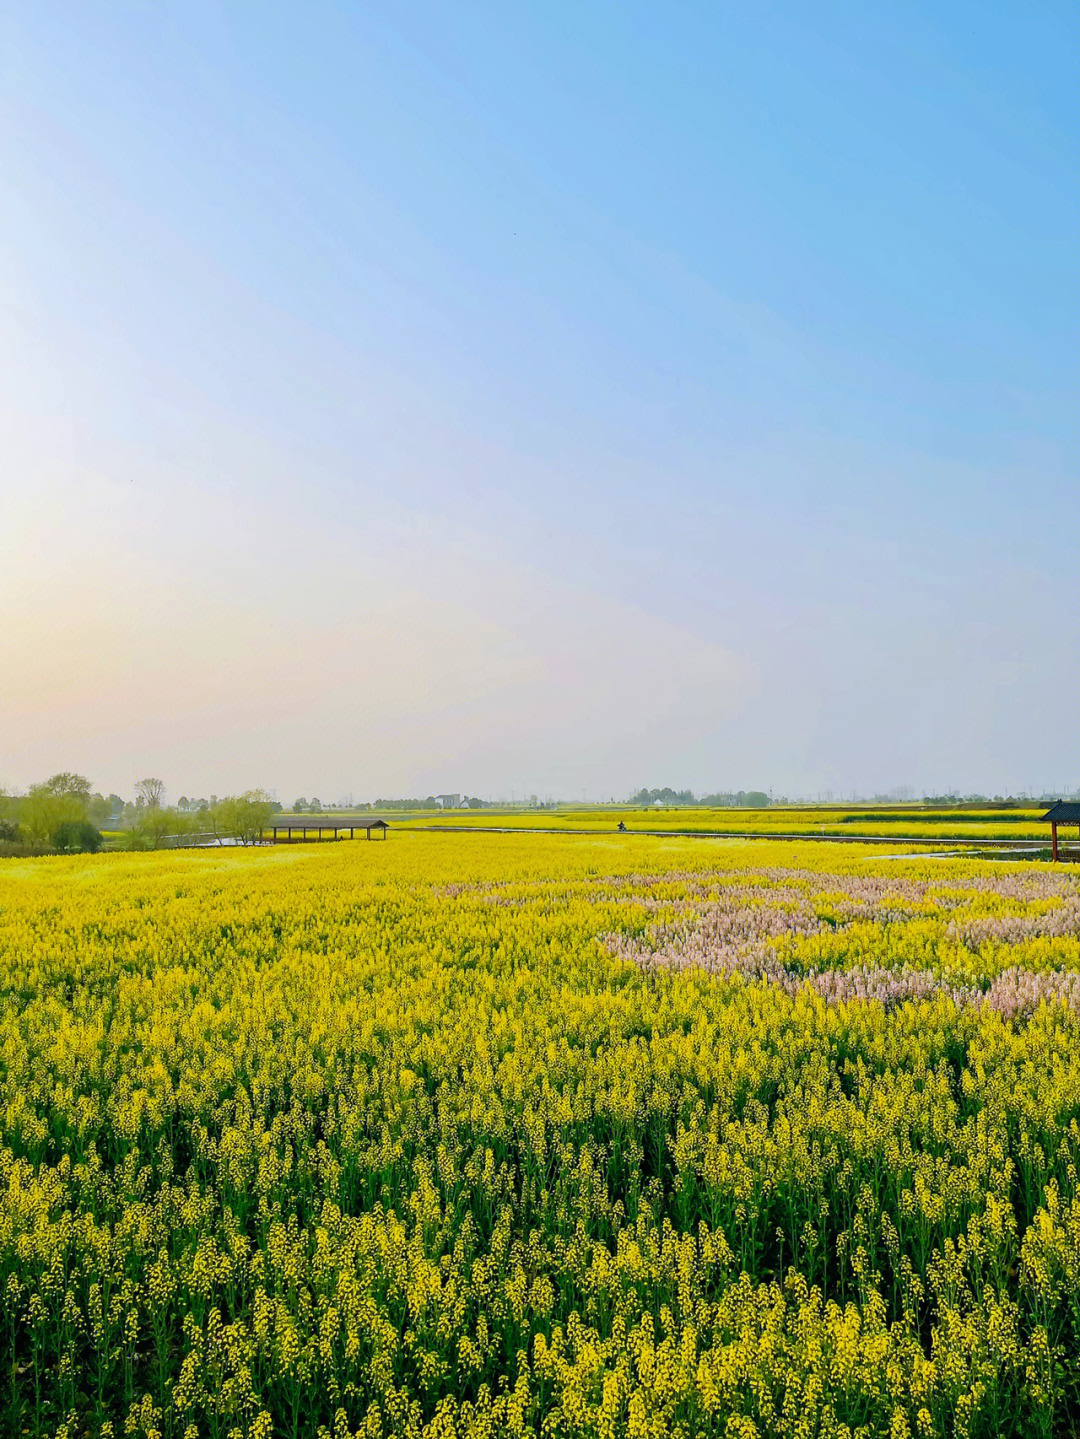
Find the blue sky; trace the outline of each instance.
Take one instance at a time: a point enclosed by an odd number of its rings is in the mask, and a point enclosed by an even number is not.
[[[0,531],[0,782],[16,787],[66,767],[125,794],[143,773],[161,773],[173,794],[265,786],[329,798],[438,791],[608,796],[650,783],[814,793],[1078,786],[1080,478],[1080,13],[1072,6],[565,6],[111,6],[4,7],[0,201],[2,504]]]

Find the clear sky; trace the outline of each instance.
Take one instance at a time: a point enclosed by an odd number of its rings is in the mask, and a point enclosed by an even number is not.
[[[127,796],[142,774],[160,774],[174,797],[262,786],[329,799],[447,791],[620,798],[641,784],[788,791],[1074,788],[1080,781],[1080,8],[1064,3],[614,5],[77,5],[15,0],[0,9],[0,783],[17,788],[63,767]]]

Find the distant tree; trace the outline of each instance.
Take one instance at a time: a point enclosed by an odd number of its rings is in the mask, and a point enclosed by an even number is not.
[[[474,796],[469,798],[468,803],[468,807],[471,809],[480,809],[484,807],[484,802],[480,799]]]
[[[162,806],[165,794],[165,786],[163,780],[148,777],[137,782],[135,786],[136,793],[148,809],[157,809]]]
[[[323,808],[321,800],[317,798],[313,798],[310,802],[308,809],[309,814],[317,814],[321,812]]]
[[[212,812],[216,833],[236,837],[243,844],[251,844],[260,840],[273,811],[273,803],[264,790],[252,790],[239,795],[218,801]]]
[[[67,771],[53,776],[45,782],[32,786],[20,805],[19,822],[24,838],[32,844],[49,844],[58,826],[64,823],[87,821],[91,792],[89,780]]]
[[[190,821],[176,810],[145,803],[135,811],[135,817],[129,831],[130,847],[138,849],[158,849],[167,836],[179,833],[188,828]]]
[[[56,849],[67,852],[96,853],[101,847],[102,837],[98,829],[88,821],[65,821],[58,825],[52,836],[52,844]]]
[[[34,787],[51,797],[59,799],[72,799],[84,807],[88,806],[91,798],[91,782],[83,776],[70,772],[63,772],[54,775],[42,784]]]
[[[21,837],[18,825],[11,821],[7,820],[0,820],[0,842],[17,843]]]
[[[92,824],[100,828],[108,823],[115,811],[111,800],[96,792],[91,799],[88,808],[88,817]]]
[[[293,801],[292,809],[293,813],[300,814],[307,811],[308,803],[305,797],[300,797]]]
[[[690,790],[675,791],[670,786],[658,789],[642,789],[631,797],[631,803],[637,805],[688,805],[694,803],[694,796]]]

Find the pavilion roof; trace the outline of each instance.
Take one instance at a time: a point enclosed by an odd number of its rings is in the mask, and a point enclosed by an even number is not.
[[[336,830],[388,828],[387,820],[368,816],[340,815],[332,817],[324,816],[309,816],[279,813],[272,816],[268,822],[269,829]]]
[[[1072,824],[1080,824],[1080,801],[1068,801],[1058,800],[1041,818],[1045,821]]]

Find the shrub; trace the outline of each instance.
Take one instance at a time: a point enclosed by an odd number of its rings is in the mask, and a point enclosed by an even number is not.
[[[65,821],[58,825],[52,835],[53,846],[58,850],[68,852],[95,853],[99,850],[102,842],[101,833],[88,821]]]
[[[18,843],[21,837],[18,826],[12,822],[0,820],[0,842]]]

